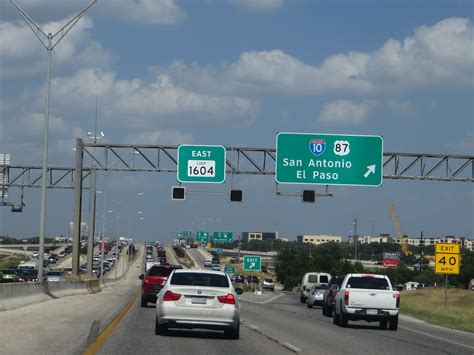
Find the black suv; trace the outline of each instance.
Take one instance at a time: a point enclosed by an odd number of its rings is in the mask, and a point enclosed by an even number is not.
[[[334,308],[334,304],[335,296],[339,289],[345,276],[332,276],[325,291],[323,299],[322,314],[325,316],[331,317]]]

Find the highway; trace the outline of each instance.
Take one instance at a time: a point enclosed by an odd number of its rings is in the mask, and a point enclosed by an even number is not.
[[[238,340],[225,339],[221,332],[190,330],[171,330],[168,336],[155,336],[154,331],[155,310],[151,304],[145,308],[140,307],[139,292],[140,281],[137,276],[143,271],[144,259],[140,256],[130,267],[124,279],[98,293],[57,299],[9,311],[0,312],[0,335],[1,353],[29,354],[48,353],[80,354],[91,345],[100,354],[289,354],[293,353],[320,354],[455,354],[474,354],[474,334],[455,331],[433,326],[417,320],[401,316],[398,331],[380,330],[377,323],[349,322],[349,328],[343,328],[333,325],[331,318],[323,317],[320,308],[309,309],[299,302],[299,294],[290,292],[267,292],[260,296],[245,292],[241,297],[241,334]],[[104,331],[105,337],[96,339]],[[123,318],[116,317],[122,311]],[[201,252],[193,249],[192,254]]]

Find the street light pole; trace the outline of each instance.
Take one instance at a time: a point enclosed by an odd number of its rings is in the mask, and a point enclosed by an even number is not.
[[[50,91],[51,69],[51,59],[52,51],[55,47],[66,35],[79,20],[82,16],[97,0],[94,0],[77,15],[69,21],[54,34],[50,33],[46,34],[36,22],[22,9],[12,0],[9,1],[15,6],[24,20],[40,41],[48,52],[48,61],[45,106],[45,112],[43,132],[44,140],[43,150],[42,173],[41,195],[40,214],[39,250],[40,258],[38,264],[38,271],[39,279],[42,279],[43,271],[43,258],[44,252],[45,230],[46,200],[47,176],[48,152],[49,111],[50,107]],[[54,44],[53,41],[58,34],[60,36]]]

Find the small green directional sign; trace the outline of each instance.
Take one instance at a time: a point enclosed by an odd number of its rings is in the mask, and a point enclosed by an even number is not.
[[[209,242],[210,235],[209,232],[201,231],[196,231],[196,241],[198,242],[205,243]]]
[[[235,272],[235,268],[233,267],[225,267],[224,272],[230,274],[234,274]]]
[[[214,232],[213,235],[213,242],[216,243],[232,243],[233,241],[233,232]]]
[[[280,183],[297,184],[349,185],[360,186],[381,186],[383,178],[383,140],[381,136],[357,135],[334,135],[315,133],[278,133],[276,140],[276,182]]]
[[[221,248],[216,248],[216,253],[220,255],[223,254],[223,249]]]
[[[261,256],[248,256],[248,255],[243,257],[243,267],[244,271],[260,271],[261,269]]]

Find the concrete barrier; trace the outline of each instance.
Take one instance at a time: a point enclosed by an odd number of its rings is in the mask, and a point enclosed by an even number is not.
[[[53,299],[74,295],[101,292],[99,280],[74,281],[70,280],[64,280],[66,281],[52,282],[24,283],[8,283],[0,284],[0,311],[10,310],[36,303],[44,302]]]

